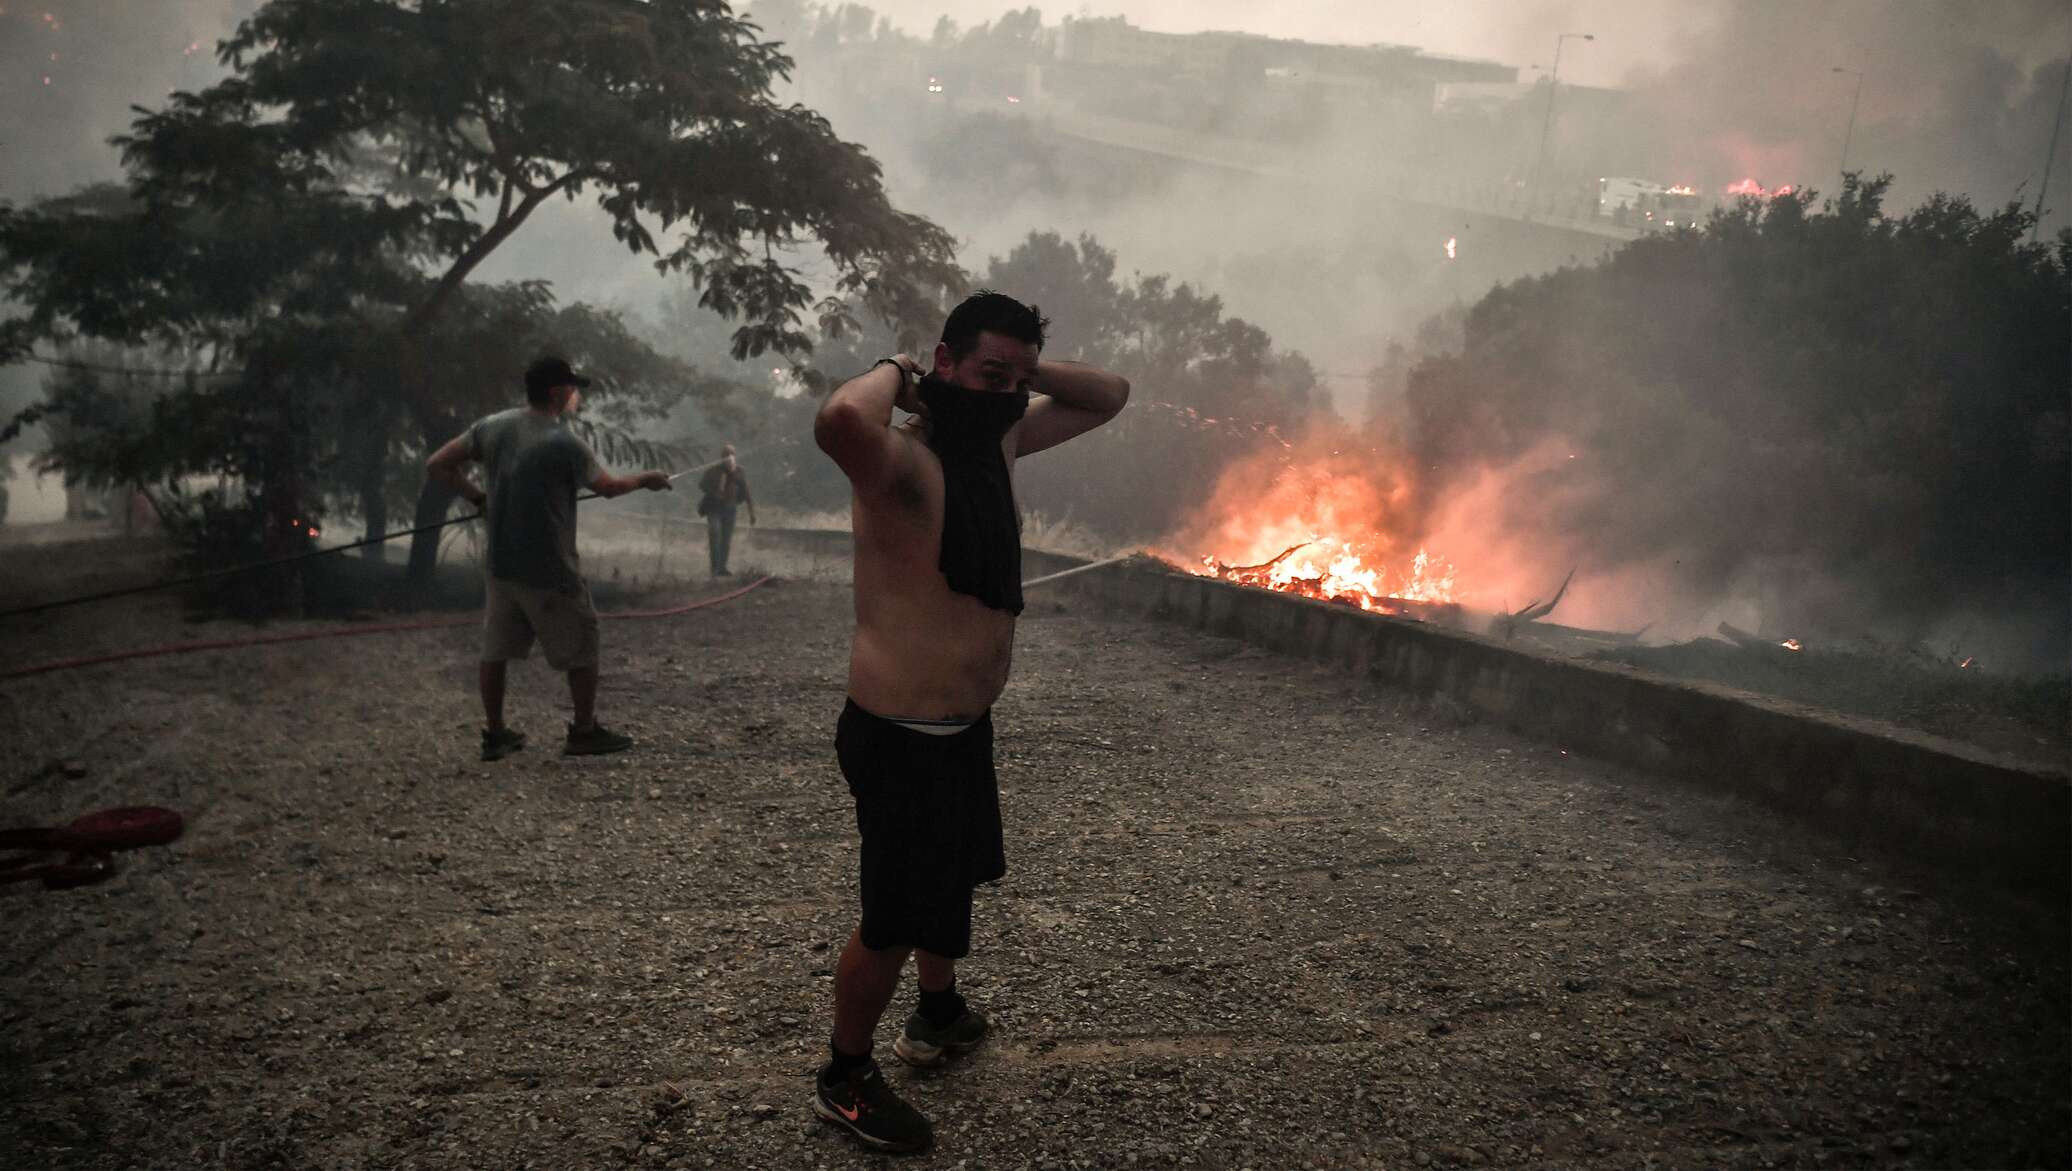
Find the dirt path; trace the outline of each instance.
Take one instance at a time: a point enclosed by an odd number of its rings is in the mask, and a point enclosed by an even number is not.
[[[1878,863],[1850,861],[1752,811],[1520,740],[1211,636],[1037,604],[1025,622],[1016,679],[997,710],[1011,875],[980,895],[975,957],[959,980],[996,1023],[996,1039],[945,1076],[889,1075],[938,1121],[940,1150],[907,1166],[934,1167],[2009,1166],[2072,1160],[2072,1064],[2061,906],[2040,939]],[[877,1164],[807,1113],[807,1077],[825,1047],[831,956],[852,923],[853,821],[829,748],[846,646],[847,589],[805,580],[675,620],[608,626],[603,713],[643,741],[623,757],[569,761],[537,748],[494,766],[475,762],[471,630],[184,657],[0,683],[0,822],[45,825],[106,804],[167,803],[192,819],[184,841],[130,856],[115,881],[76,892],[4,888],[12,948],[0,971],[0,1148],[32,1167],[856,1167]],[[7,662],[242,629],[183,625],[161,599],[0,628]],[[558,739],[564,698],[538,663],[513,672],[513,719],[543,746]]]

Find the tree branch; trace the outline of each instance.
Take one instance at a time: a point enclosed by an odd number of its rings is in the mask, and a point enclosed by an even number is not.
[[[541,203],[558,191],[588,176],[588,171],[579,169],[566,173],[544,187],[531,190],[507,215],[503,215],[456,259],[452,266],[443,274],[429,296],[404,318],[400,331],[406,339],[415,337],[424,330],[477,266],[509,237]]]
[[[529,194],[535,190],[521,178],[509,152],[504,146],[498,133],[496,120],[489,113],[489,99],[485,96],[483,113],[481,119],[485,134],[489,141],[493,160],[506,182],[504,205],[499,214],[500,221],[509,209],[512,187]]]

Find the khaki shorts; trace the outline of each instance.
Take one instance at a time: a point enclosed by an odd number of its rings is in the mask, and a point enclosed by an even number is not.
[[[527,658],[536,637],[550,666],[560,671],[597,666],[599,649],[598,619],[586,584],[571,594],[485,576],[486,598],[482,662],[501,662]]]

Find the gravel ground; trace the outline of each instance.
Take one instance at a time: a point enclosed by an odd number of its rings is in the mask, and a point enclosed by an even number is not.
[[[1889,859],[1853,859],[1752,809],[1450,718],[1395,694],[1197,632],[1084,612],[1031,596],[1014,681],[996,711],[1011,874],[979,895],[975,947],[959,984],[995,1020],[995,1038],[944,1074],[915,1075],[888,1055],[910,986],[880,1029],[890,1079],[938,1122],[939,1149],[904,1165],[941,1168],[1994,1167],[2072,1162],[2072,1020],[2064,901],[2036,907],[1943,887]],[[603,716],[641,738],[633,753],[581,761],[553,755],[566,700],[540,663],[513,670],[511,712],[536,747],[497,765],[475,762],[472,629],[392,635],[166,658],[0,683],[0,825],[53,824],[106,804],[165,803],[191,819],[181,842],[128,855],[112,882],[71,892],[2,887],[13,946],[0,977],[0,1149],[18,1167],[595,1167],[842,1168],[882,1165],[808,1112],[809,1076],[825,1048],[832,958],[853,922],[854,822],[830,752],[850,616],[846,586],[822,576],[790,579],[682,618],[607,625]],[[183,624],[168,601],[147,598],[0,624],[0,667],[108,648],[246,633],[233,623]],[[63,563],[1,550],[0,576]]]

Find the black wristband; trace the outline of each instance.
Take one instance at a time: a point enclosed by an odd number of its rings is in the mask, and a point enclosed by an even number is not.
[[[888,357],[879,359],[871,368],[873,372],[879,365],[892,364],[899,370],[902,383],[910,382],[919,376],[902,363],[898,362],[895,358]]]

